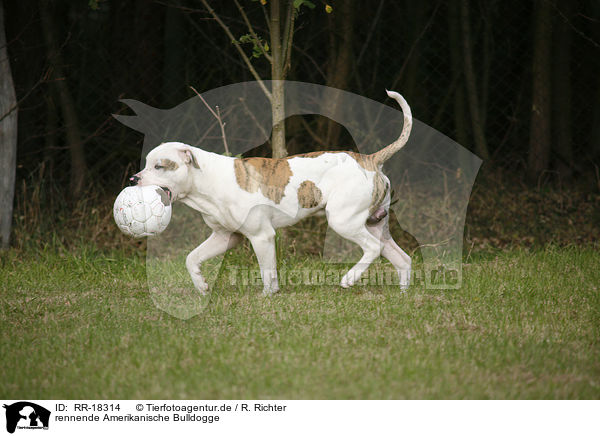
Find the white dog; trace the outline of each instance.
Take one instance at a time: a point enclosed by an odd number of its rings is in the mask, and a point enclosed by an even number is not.
[[[206,223],[213,231],[209,238],[187,255],[186,266],[197,289],[204,294],[208,288],[199,268],[203,262],[237,245],[243,234],[250,240],[259,262],[265,295],[279,291],[276,266],[275,229],[294,224],[303,218],[324,211],[330,227],[341,236],[359,245],[365,254],[342,278],[341,286],[345,288],[353,285],[376,258],[381,254],[392,263],[399,275],[401,288],[408,287],[412,260],[392,239],[387,229],[390,200],[390,181],[382,172],[382,164],[406,144],[412,127],[412,118],[409,106],[399,93],[388,91],[388,95],[400,104],[404,115],[404,123],[401,135],[396,141],[374,154],[366,155],[353,152],[314,152],[281,159],[255,158],[233,158],[209,152],[178,142],[163,143],[155,148],[147,155],[145,168],[130,179],[134,184],[162,186],[174,201],[179,200],[201,213]]]

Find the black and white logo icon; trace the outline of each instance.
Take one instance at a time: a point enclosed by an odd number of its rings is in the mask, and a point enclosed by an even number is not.
[[[48,429],[50,416],[51,412],[45,408],[31,402],[21,401],[23,402],[17,402],[10,405],[2,405],[6,410],[6,430],[10,433],[14,433],[16,429]]]

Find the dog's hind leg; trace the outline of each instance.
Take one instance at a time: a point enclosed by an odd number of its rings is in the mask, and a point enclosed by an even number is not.
[[[381,254],[381,244],[379,240],[366,229],[365,223],[367,216],[355,216],[347,217],[343,215],[339,215],[328,214],[328,224],[340,236],[353,242],[360,246],[363,251],[363,255],[359,261],[344,275],[341,281],[341,287],[347,288],[355,284],[373,261]]]
[[[242,240],[242,236],[236,233],[220,232],[215,231],[200,245],[187,255],[186,262],[186,267],[196,288],[204,295],[208,289],[208,285],[201,273],[201,264],[205,261],[221,254],[239,244]]]
[[[340,235],[358,244],[363,251],[363,255],[359,261],[343,276],[340,285],[345,288],[352,286],[356,283],[374,260],[378,258],[381,253],[381,249],[380,242],[369,233],[367,229],[363,227],[360,231],[349,234]]]
[[[392,263],[398,273],[401,289],[407,289],[410,283],[411,269],[411,257],[399,247],[391,237],[386,240],[385,239],[382,251],[382,255]]]
[[[387,217],[385,219],[373,226],[368,226],[369,231],[377,238],[381,241],[382,247],[381,255],[387,259],[395,268],[398,274],[400,287],[402,289],[407,289],[410,283],[411,267],[411,257],[403,251],[396,243],[389,232],[388,225],[388,221]]]

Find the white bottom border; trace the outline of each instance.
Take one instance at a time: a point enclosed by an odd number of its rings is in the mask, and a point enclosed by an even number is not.
[[[44,429],[33,408],[23,409],[23,413],[35,415],[19,419],[14,434],[21,436],[34,435],[89,435],[124,434],[142,431],[146,434],[193,434],[228,435],[232,434],[289,435],[313,433],[322,434],[401,434],[520,435],[542,434],[546,435],[585,434],[598,432],[597,415],[599,407],[598,401],[334,401],[242,400],[238,401],[192,400],[181,401],[161,400],[89,401],[83,400],[1,400],[6,407],[0,418],[0,434],[6,434],[7,420],[15,420],[15,409],[24,406],[9,407],[18,401],[28,401],[50,411],[48,428]],[[32,418],[37,427],[30,426]]]

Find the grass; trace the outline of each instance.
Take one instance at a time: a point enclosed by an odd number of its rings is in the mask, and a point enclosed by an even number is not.
[[[200,315],[184,321],[155,308],[147,289],[145,257],[121,251],[102,252],[85,247],[73,252],[50,249],[6,252],[0,256],[1,296],[0,302],[1,398],[203,398],[374,399],[469,398],[473,399],[600,398],[600,254],[595,246],[471,252],[464,267],[462,289],[450,291],[428,290],[416,285],[403,294],[395,287],[360,286],[351,290],[304,285],[288,286],[272,298],[263,298],[260,288],[229,284],[226,273],[220,274],[214,294]],[[283,262],[290,268],[322,268],[318,257],[292,253]],[[254,265],[247,245],[230,253],[223,265]]]

